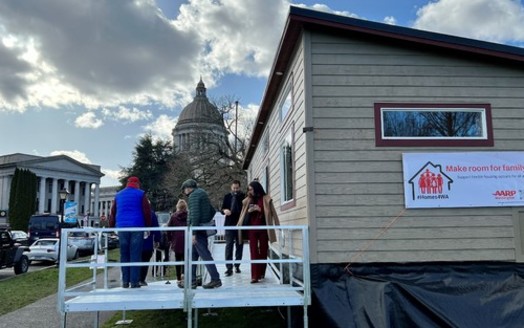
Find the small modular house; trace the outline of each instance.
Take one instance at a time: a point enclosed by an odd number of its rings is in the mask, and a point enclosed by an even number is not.
[[[524,49],[368,21],[292,7],[274,60],[244,163],[249,179],[259,179],[273,199],[283,225],[306,224],[310,230],[310,254],[313,300],[310,317],[332,327],[447,326],[475,327],[484,326],[520,326],[524,320],[524,159]]]

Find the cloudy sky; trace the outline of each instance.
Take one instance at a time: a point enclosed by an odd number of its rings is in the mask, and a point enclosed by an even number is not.
[[[102,186],[115,185],[120,167],[130,165],[134,148],[139,137],[150,131],[155,137],[171,140],[170,134],[183,107],[192,101],[197,83],[202,76],[211,100],[226,96],[239,100],[241,116],[246,120],[255,116],[264,91],[266,81],[289,8],[291,4],[358,18],[524,47],[524,6],[520,0],[341,0],[320,1],[256,0],[38,0],[1,0],[0,6],[0,154],[23,153],[44,156],[65,153],[82,162],[100,165],[106,176],[102,180]]]

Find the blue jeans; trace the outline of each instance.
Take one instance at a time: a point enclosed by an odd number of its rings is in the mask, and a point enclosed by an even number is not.
[[[200,231],[196,233],[196,244],[193,244],[192,253],[192,260],[196,261],[200,258],[204,261],[213,261],[213,258],[208,248],[208,238],[206,233]],[[211,263],[209,264],[205,264],[206,268],[211,276],[211,280],[215,281],[220,279],[220,277],[215,264]],[[192,282],[195,283],[196,281],[196,265],[192,265]]]
[[[121,263],[137,262],[141,262],[143,239],[144,234],[142,231],[132,232],[127,231],[123,232],[118,232],[119,237],[120,249],[120,259]],[[122,281],[124,284],[131,283],[131,285],[135,285],[139,283],[140,275],[140,266],[121,266],[122,276]]]

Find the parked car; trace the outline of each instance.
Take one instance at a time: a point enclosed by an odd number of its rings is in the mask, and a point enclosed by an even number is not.
[[[24,253],[30,261],[46,261],[57,262],[59,259],[59,238],[44,238],[36,241],[30,246],[28,252]],[[67,249],[67,260],[73,260],[78,258],[79,254],[78,247],[68,242]]]
[[[107,237],[108,246],[107,244],[108,249],[112,249],[120,247],[119,246],[119,239],[117,234],[113,232],[102,232],[100,235],[99,244],[99,248],[102,249],[105,247],[105,241]]]
[[[21,230],[12,230],[11,233],[13,240],[17,243],[24,246],[29,246],[29,242],[28,235],[27,233]]]
[[[95,246],[96,234],[85,232],[70,232],[68,235],[68,242],[76,246],[77,246],[79,253],[86,253],[90,254],[94,253]]]
[[[15,274],[19,274],[27,272],[29,264],[28,257],[24,253],[26,247],[21,245],[13,240],[11,234],[6,227],[0,227],[0,269],[5,268],[9,268],[13,267]]]
[[[71,223],[62,221],[60,216],[56,215],[44,214],[34,215],[29,219],[28,230],[29,240],[29,244],[33,244],[37,240],[43,238],[60,238],[60,232],[62,228],[74,228],[79,227],[78,221]]]

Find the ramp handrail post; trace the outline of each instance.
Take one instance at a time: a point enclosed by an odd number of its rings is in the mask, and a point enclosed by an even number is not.
[[[184,309],[187,314],[187,327],[192,328],[193,315],[192,304],[191,306],[192,298],[192,289],[190,289],[192,285],[192,236],[192,228],[189,224],[185,231],[185,251],[186,257],[184,263]]]
[[[302,228],[303,250],[303,276],[304,292],[303,290],[304,298],[304,307],[303,312],[304,310],[304,314],[303,324],[304,328],[308,328],[308,317],[307,310],[311,299],[310,278],[309,245],[309,234],[308,227],[306,226]]]
[[[59,263],[58,299],[57,306],[60,313],[65,313],[65,300],[64,298],[66,282],[66,271],[67,249],[67,243],[68,235],[66,231],[64,239],[64,228],[62,228],[60,233],[59,244],[59,258],[57,263]]]

